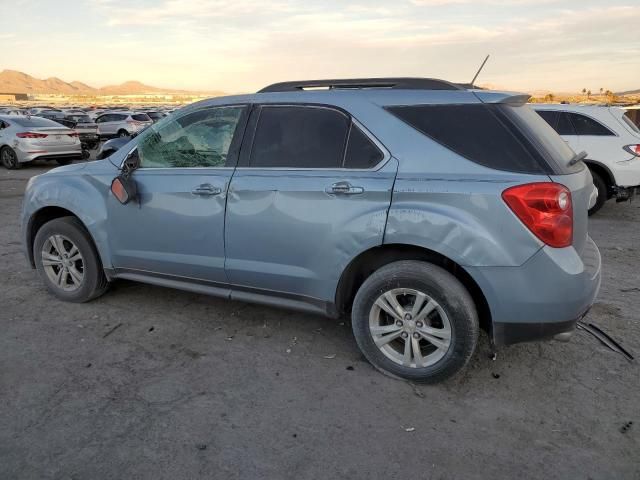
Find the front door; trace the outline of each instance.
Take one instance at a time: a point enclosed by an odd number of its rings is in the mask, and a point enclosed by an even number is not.
[[[224,268],[224,215],[228,187],[236,163],[246,116],[246,106],[205,107],[176,117],[169,117],[151,127],[140,136],[136,146],[141,166],[132,174],[138,186],[138,201],[123,206],[111,195],[109,202],[110,242],[114,267],[121,273],[175,277],[179,280],[195,281],[201,280],[215,284],[227,284]]]
[[[233,290],[261,294],[281,294],[295,300],[311,303],[332,301],[340,274],[346,265],[357,253],[382,243],[384,230],[397,164],[371,136],[345,113],[335,109],[319,106],[266,105],[253,110],[239,164],[232,180],[227,207],[226,234],[226,268]]]

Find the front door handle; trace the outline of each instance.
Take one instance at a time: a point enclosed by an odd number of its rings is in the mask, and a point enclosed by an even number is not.
[[[326,193],[338,195],[350,195],[361,194],[365,191],[363,187],[356,186],[352,186],[349,182],[341,181],[342,182],[337,182],[331,185],[325,189]]]
[[[222,189],[218,187],[214,187],[213,185],[209,184],[202,184],[192,189],[192,194],[196,195],[205,196],[211,196],[220,194],[222,191]]]

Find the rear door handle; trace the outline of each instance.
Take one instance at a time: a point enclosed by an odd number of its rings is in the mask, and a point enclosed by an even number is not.
[[[356,186],[352,186],[349,182],[341,181],[342,182],[337,182],[331,185],[325,189],[326,193],[338,195],[348,195],[361,194],[365,191],[363,187]]]
[[[220,194],[222,192],[221,188],[212,186],[211,184],[202,184],[192,189],[192,194],[196,195],[205,196],[211,196]]]

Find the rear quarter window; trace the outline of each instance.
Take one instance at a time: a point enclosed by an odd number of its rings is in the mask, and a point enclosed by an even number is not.
[[[510,119],[498,105],[476,104],[464,104],[462,105],[423,105],[387,107],[387,110],[422,133],[451,150],[476,163],[498,170],[527,173],[550,173],[551,169],[544,161]],[[533,113],[544,126],[557,136],[540,117]]]
[[[135,114],[131,115],[131,117],[133,120],[140,121],[151,121],[151,118],[146,114]]]

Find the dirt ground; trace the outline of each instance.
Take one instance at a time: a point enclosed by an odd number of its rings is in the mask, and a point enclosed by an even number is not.
[[[489,345],[485,336],[467,371],[441,386],[416,386],[385,377],[373,369],[358,352],[348,323],[123,281],[117,282],[103,298],[81,305],[62,303],[48,294],[22,256],[18,219],[23,190],[29,177],[46,172],[47,166],[33,166],[17,171],[0,170],[0,479],[248,479],[261,478],[366,479],[389,478],[438,479],[640,479],[640,376],[637,364],[606,348],[585,332],[577,332],[570,343],[553,342],[517,345],[501,349],[495,361],[489,358]],[[623,204],[610,203],[590,221],[590,232],[603,254],[603,284],[596,304],[587,317],[640,357],[640,200]]]

